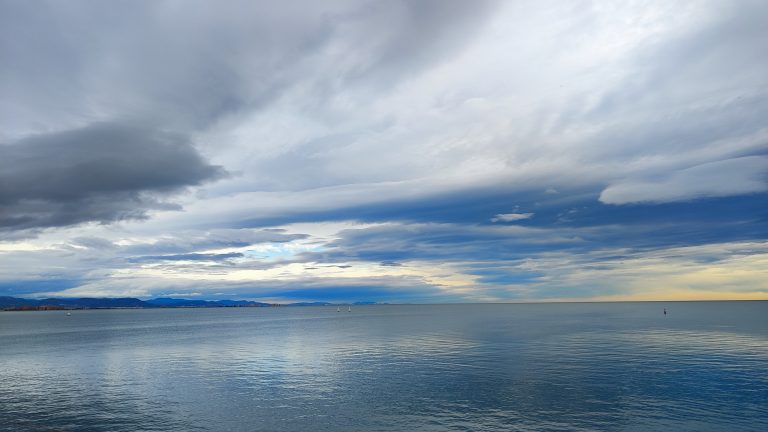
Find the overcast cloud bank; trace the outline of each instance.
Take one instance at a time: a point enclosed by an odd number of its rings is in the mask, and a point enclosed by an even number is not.
[[[768,233],[768,62],[764,56],[768,5],[762,1],[642,2],[583,2],[343,1],[322,2],[170,1],[99,2],[0,2],[0,158],[0,295],[151,296],[174,294],[271,300],[492,301],[544,299],[622,298],[768,297],[765,250]]]

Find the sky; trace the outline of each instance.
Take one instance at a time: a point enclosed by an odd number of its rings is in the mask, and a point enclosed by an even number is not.
[[[0,0],[0,296],[246,299],[284,303],[297,301],[423,303],[628,300],[768,299],[768,2],[762,1],[384,1],[86,1]]]

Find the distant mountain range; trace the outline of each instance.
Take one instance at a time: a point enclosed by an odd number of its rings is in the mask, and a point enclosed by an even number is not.
[[[155,298],[144,302],[154,307],[261,307],[272,306],[272,304],[260,302],[240,300],[220,300],[212,301],[166,298]]]
[[[198,308],[221,307],[261,307],[278,306],[269,303],[241,300],[197,300],[166,298],[158,298],[147,300],[142,300],[135,298],[61,298],[29,299],[4,296],[0,296],[0,310],[37,310],[82,309],[136,308]],[[301,302],[281,305],[279,306],[327,306],[333,304],[325,302]],[[374,304],[370,302],[358,302],[357,304]]]

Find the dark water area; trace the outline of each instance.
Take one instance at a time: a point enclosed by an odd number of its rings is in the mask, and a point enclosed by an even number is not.
[[[688,302],[684,303],[652,303],[359,306],[337,312],[336,307],[109,310],[32,312],[0,312],[0,431],[642,431],[768,431],[768,302]]]

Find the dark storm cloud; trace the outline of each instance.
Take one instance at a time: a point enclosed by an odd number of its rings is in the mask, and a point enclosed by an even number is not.
[[[222,177],[226,172],[220,167],[209,165],[183,136],[131,125],[112,123],[99,123],[77,129],[32,136],[10,144],[0,146],[0,207],[0,229],[8,230],[65,226],[92,221],[105,223],[117,220],[145,218],[147,210],[175,208],[164,200],[168,194]]]

